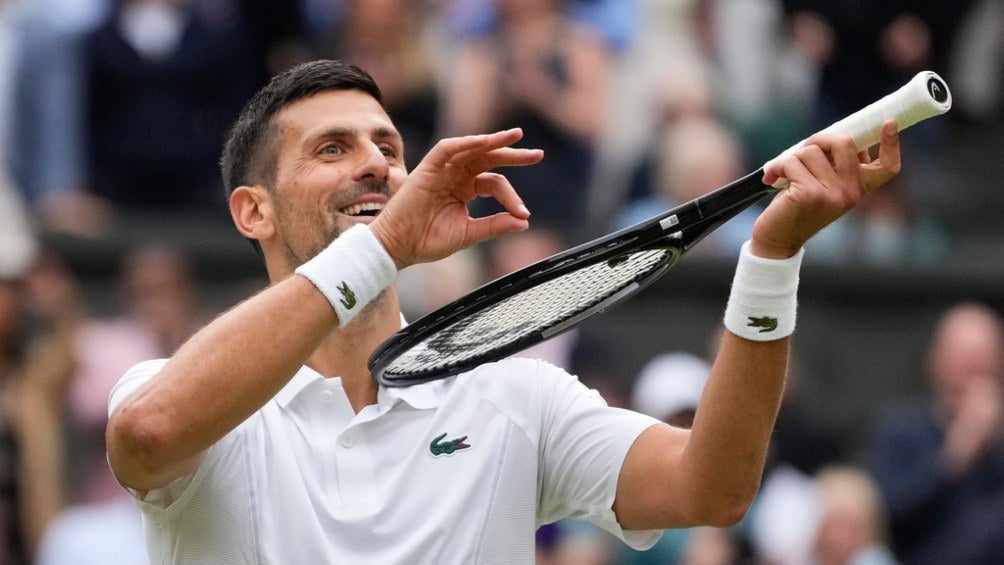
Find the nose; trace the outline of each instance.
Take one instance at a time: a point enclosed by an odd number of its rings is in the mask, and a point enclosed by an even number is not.
[[[384,182],[388,180],[389,176],[389,166],[387,158],[379,146],[375,143],[366,143],[361,154],[359,167],[357,171],[355,180],[374,179]]]

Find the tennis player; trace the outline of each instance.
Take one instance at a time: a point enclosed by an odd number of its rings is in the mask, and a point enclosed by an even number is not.
[[[143,510],[150,556],[155,563],[533,563],[535,531],[539,525],[568,517],[590,520],[637,548],[651,547],[665,527],[732,524],[741,519],[756,494],[784,380],[803,243],[899,170],[899,146],[894,122],[884,124],[879,158],[870,163],[849,138],[822,136],[768,168],[766,183],[786,176],[792,183],[763,211],[741,256],[725,316],[726,332],[692,429],[677,429],[640,414],[613,408],[561,369],[535,360],[508,359],[447,379],[405,388],[378,388],[366,370],[369,353],[403,325],[393,279],[400,268],[437,259],[483,240],[529,227],[529,213],[498,167],[533,165],[544,157],[539,150],[514,148],[521,130],[441,140],[410,174],[405,170],[401,137],[381,105],[379,88],[363,70],[338,62],[317,60],[279,75],[247,105],[224,149],[223,172],[235,227],[260,248],[272,284],[200,330],[170,359],[146,361],[127,371],[111,394],[107,443],[111,468]],[[478,196],[496,198],[506,210],[488,218],[470,219],[465,204]]]

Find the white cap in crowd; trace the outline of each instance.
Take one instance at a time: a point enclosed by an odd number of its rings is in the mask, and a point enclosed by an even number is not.
[[[643,368],[635,382],[632,393],[632,408],[647,415],[663,420],[682,411],[696,409],[711,369],[710,363],[698,356],[687,352],[673,352],[658,355],[648,362]]]

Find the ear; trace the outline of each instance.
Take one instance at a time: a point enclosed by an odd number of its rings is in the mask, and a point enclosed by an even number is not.
[[[240,186],[235,189],[231,195],[229,201],[230,212],[236,227],[241,234],[249,239],[264,240],[273,236],[276,232],[271,196],[265,187],[258,186]]]

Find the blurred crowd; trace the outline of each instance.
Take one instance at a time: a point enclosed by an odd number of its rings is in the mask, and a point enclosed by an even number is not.
[[[1004,55],[1004,4],[996,0],[920,1],[800,0],[0,0],[0,185],[0,564],[145,563],[144,540],[137,510],[107,470],[103,442],[107,394],[115,380],[136,361],[169,355],[192,331],[225,306],[202,296],[193,258],[170,238],[136,238],[115,257],[116,283],[96,298],[114,308],[96,308],[71,266],[80,261],[50,244],[55,236],[94,242],[120,235],[123,223],[147,222],[151,232],[170,218],[185,218],[207,230],[231,230],[217,164],[223,138],[243,103],[275,73],[311,58],[340,58],[359,64],[377,78],[388,110],[404,138],[411,168],[439,138],[522,126],[525,145],[546,150],[543,164],[505,171],[533,213],[531,230],[400,274],[405,316],[416,317],[485,282],[586,239],[638,222],[737,178],[820,128],[897,88],[920,70],[935,70],[952,86],[956,108],[946,116],[917,125],[903,136],[905,173],[811,242],[805,261],[839,261],[850,255],[876,265],[928,264],[945,258],[958,230],[936,195],[955,188],[948,146],[967,126],[999,123]],[[1004,339],[1000,314],[982,303],[966,302],[949,309],[931,333],[922,379],[928,394],[877,413],[865,454],[855,453],[814,424],[799,402],[797,351],[761,495],[737,528],[671,531],[649,552],[630,551],[587,523],[561,522],[540,529],[538,561],[545,564],[738,563],[788,564],[997,563],[1004,560],[1004,456],[1001,386]],[[669,351],[656,357],[624,388],[600,345],[572,331],[526,352],[568,368],[614,403],[684,426],[693,416],[717,338],[709,335],[707,355]],[[732,257],[748,236],[758,209],[753,207],[704,240],[694,253]],[[965,187],[972,199],[1001,187],[990,182]],[[472,214],[492,213],[494,203],[477,200]]]

